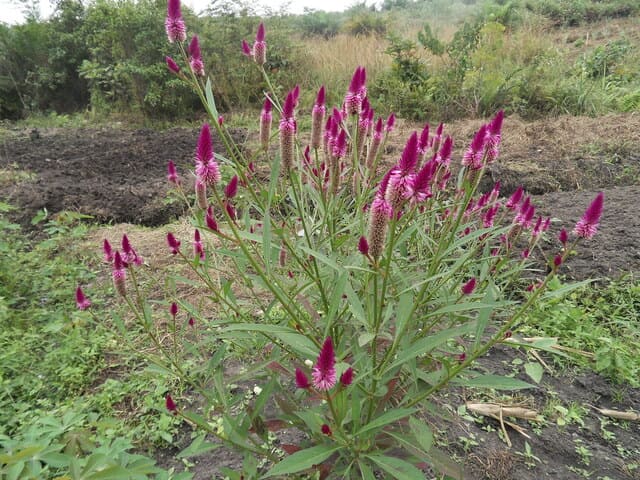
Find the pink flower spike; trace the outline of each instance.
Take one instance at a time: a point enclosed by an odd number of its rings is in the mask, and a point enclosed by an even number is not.
[[[325,106],[325,101],[326,93],[324,85],[323,84],[318,91],[315,103],[315,105],[321,106]]]
[[[554,267],[557,268],[562,264],[562,257],[561,255],[557,255],[554,257],[553,264],[554,262]]]
[[[177,407],[174,401],[171,396],[167,393],[165,400],[165,405],[168,411],[174,415],[177,415],[178,411],[177,412]]]
[[[429,147],[429,130],[430,128],[428,122],[424,127],[420,135],[418,146],[421,154],[424,154]]]
[[[481,169],[483,165],[484,149],[486,141],[486,136],[487,126],[482,124],[482,127],[479,129],[467,150],[463,156],[462,165],[470,167],[473,170],[477,170]]]
[[[177,240],[173,233],[169,232],[168,234],[167,232],[167,243],[170,249],[172,254],[174,255],[178,254],[180,250],[180,246],[181,242]]]
[[[174,162],[170,160],[168,163],[167,170],[167,178],[169,182],[174,184],[177,185],[180,183],[179,179]]]
[[[391,113],[387,119],[385,127],[385,131],[388,133],[394,130],[395,122],[396,118],[394,113]]]
[[[476,280],[473,276],[470,280],[463,285],[461,290],[464,295],[468,295],[472,294],[476,287]]]
[[[103,242],[103,246],[104,258],[105,262],[110,263],[113,261],[114,257],[112,247],[108,240],[104,238]]]
[[[258,42],[264,42],[265,40],[265,28],[263,23],[261,22],[258,27],[256,34],[255,39]]]
[[[518,206],[519,205],[524,193],[524,190],[522,186],[519,186],[514,193],[510,196],[505,205],[508,209],[513,210],[515,210]]]
[[[243,39],[242,42],[242,54],[248,57],[252,57],[253,54],[250,46],[247,41]]]
[[[564,245],[566,245],[568,241],[568,234],[565,228],[563,228],[559,233],[558,238],[560,242]]]
[[[589,206],[582,217],[577,223],[573,231],[573,233],[579,237],[587,239],[591,239],[597,232],[601,215],[602,216],[604,196],[603,192],[600,192]]]
[[[322,391],[330,390],[337,382],[335,365],[336,361],[335,354],[331,337],[328,337],[323,344],[315,365],[312,371],[313,383],[315,388]]]
[[[165,59],[168,69],[172,72],[176,74],[180,73],[180,69],[176,62],[170,57],[166,55]]]
[[[186,39],[186,26],[181,13],[180,4],[180,0],[169,0],[167,6],[167,15],[165,21],[165,29],[169,42],[173,43],[176,41],[181,42]]]
[[[266,52],[265,31],[264,24],[260,23],[257,31],[253,47],[253,57],[255,62],[259,65],[264,65],[266,62]]]
[[[189,61],[191,69],[194,75],[204,77],[205,75],[204,65],[199,44],[198,36],[194,35],[189,45],[188,50],[190,57]]]
[[[198,140],[195,155],[196,162],[206,163],[213,159],[213,150],[211,134],[210,128],[209,124],[205,123],[202,127]]]
[[[234,175],[229,182],[229,184],[225,187],[224,192],[224,194],[227,199],[231,199],[235,197],[237,195],[238,189],[238,180],[239,180],[237,175]]]
[[[175,318],[177,315],[178,311],[178,307],[177,303],[173,302],[172,302],[169,309],[170,314],[175,320]]]
[[[295,373],[295,379],[296,387],[302,389],[307,389],[311,387],[310,381],[306,375],[300,368],[296,368]]]
[[[354,373],[353,368],[349,367],[348,369],[344,371],[340,377],[340,383],[344,386],[348,386],[352,383],[354,375]]]
[[[115,289],[121,297],[126,297],[126,273],[124,263],[121,257],[120,252],[116,251],[114,256],[114,260],[112,273],[112,277]]]
[[[76,305],[79,310],[85,310],[89,308],[91,304],[91,302],[86,297],[81,287],[79,286],[78,286],[75,293]]]
[[[414,131],[408,140],[403,151],[400,159],[398,163],[398,166],[404,175],[405,174],[410,173],[414,171],[417,164],[418,158],[418,137],[416,132]]]
[[[194,243],[193,241],[194,251],[195,255],[201,260],[205,260],[205,254],[202,242],[200,233],[198,229],[195,229],[194,234]]]
[[[206,221],[207,228],[208,228],[213,231],[217,232],[219,231],[218,226],[218,225],[213,214],[213,211],[211,206],[209,206],[207,210],[205,221]]]
[[[296,102],[294,91],[290,91],[287,95],[283,108],[282,117],[286,119],[293,118]]]
[[[367,240],[365,236],[361,236],[358,243],[358,249],[360,253],[366,256],[369,252],[369,245]]]

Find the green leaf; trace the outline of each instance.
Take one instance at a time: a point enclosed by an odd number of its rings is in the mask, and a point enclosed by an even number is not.
[[[406,417],[410,415],[416,411],[416,409],[413,408],[409,409],[397,409],[391,410],[376,418],[371,421],[358,431],[355,436],[361,435],[367,432],[379,429],[387,425],[397,421]]]
[[[253,324],[235,324],[226,327],[222,330],[223,334],[238,331],[245,332],[250,331],[262,333],[276,338],[280,340],[301,356],[305,358],[315,358],[318,354],[318,349],[314,343],[306,337],[300,334],[295,330],[288,327],[275,325]]]
[[[489,374],[485,375],[481,375],[471,379],[454,379],[452,382],[460,385],[478,388],[490,388],[500,390],[516,390],[530,388],[535,388],[533,385],[515,378],[500,376],[498,375]]]
[[[206,99],[209,109],[217,120],[218,115],[214,97],[212,91],[211,81],[208,76],[205,88],[205,95]]]
[[[220,447],[220,445],[205,441],[206,434],[201,434],[195,438],[191,444],[177,455],[178,458],[186,458],[196,456],[216,449]]]
[[[425,476],[423,472],[413,465],[401,459],[382,455],[367,455],[367,458],[374,462],[382,469],[393,477],[398,480],[424,480]]]
[[[429,352],[441,345],[445,343],[450,339],[469,333],[475,328],[475,322],[470,322],[461,326],[443,330],[433,335],[422,338],[405,348],[399,353],[396,359],[391,365],[387,367],[384,373],[388,372],[399,366],[401,366],[410,360]]]
[[[396,313],[396,334],[394,335],[400,336],[404,334],[405,328],[410,319],[411,315],[414,310],[414,297],[413,292],[409,291],[401,295],[398,301],[398,305]]]
[[[530,378],[536,383],[540,383],[543,373],[543,367],[537,362],[530,362],[525,364],[525,371]]]
[[[321,463],[342,447],[334,445],[318,445],[307,449],[299,451],[287,457],[272,467],[263,478],[266,478],[281,475],[285,475],[303,471]]]
[[[420,445],[427,453],[430,450],[433,444],[433,435],[430,428],[425,424],[413,416],[409,418],[409,425],[413,434]]]
[[[492,284],[487,288],[483,303],[489,306],[478,309],[477,326],[475,336],[475,342],[473,350],[476,350],[480,344],[482,337],[490,319],[491,315],[494,310],[494,304],[496,296],[495,286]]]

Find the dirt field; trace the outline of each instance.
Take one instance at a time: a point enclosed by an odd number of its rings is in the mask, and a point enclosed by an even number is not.
[[[605,192],[605,205],[600,232],[593,240],[582,244],[577,255],[567,262],[564,272],[571,278],[612,278],[640,272],[640,220],[638,210],[640,191],[640,116],[630,114],[602,117],[597,119],[568,117],[527,123],[517,118],[506,118],[504,126],[502,156],[489,173],[492,181],[501,181],[504,194],[509,194],[521,183],[532,194],[543,212],[554,217],[552,231],[575,223],[598,191]],[[191,168],[197,130],[176,129],[160,132],[149,130],[130,131],[104,128],[76,130],[10,131],[0,141],[0,197],[19,207],[14,218],[25,226],[44,207],[52,214],[64,210],[72,210],[93,216],[96,221],[108,223],[126,222],[150,226],[167,223],[183,213],[182,206],[165,202],[168,185],[165,179],[167,162],[174,159],[182,176]],[[637,423],[612,423],[605,427],[614,434],[614,440],[605,440],[602,434],[601,416],[588,406],[584,427],[545,425],[528,442],[539,461],[530,470],[525,464],[527,459],[514,452],[524,452],[524,437],[510,430],[514,446],[510,451],[498,437],[499,423],[486,419],[483,425],[462,419],[443,427],[451,443],[473,434],[475,444],[455,452],[466,461],[466,479],[579,479],[585,476],[567,469],[571,466],[580,466],[594,479],[640,479],[640,468],[626,472],[623,464],[640,463],[640,434]],[[564,404],[575,402],[581,405],[640,411],[640,391],[615,385],[596,375],[582,373],[569,377],[545,375],[541,387],[522,400],[538,409],[555,395]],[[216,466],[238,466],[239,457],[217,451],[214,456],[201,458],[193,470],[198,478],[210,478]],[[516,351],[497,349],[483,361],[481,367],[496,373],[508,372]],[[455,138],[458,155],[479,125],[476,120],[447,125],[447,131]],[[456,406],[464,403],[468,392],[453,390],[439,401],[454,412]],[[575,446],[575,439],[580,439],[593,455],[589,466],[581,465]],[[399,140],[388,147],[389,157],[395,159],[407,135],[398,135]],[[174,464],[173,452],[167,451],[162,456],[163,465]],[[417,126],[401,125],[402,134]]]

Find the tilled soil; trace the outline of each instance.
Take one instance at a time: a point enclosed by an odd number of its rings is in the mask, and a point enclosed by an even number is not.
[[[599,234],[592,240],[583,242],[561,272],[574,279],[613,278],[640,272],[640,220],[637,212],[640,193],[640,115],[611,115],[597,119],[569,117],[533,122],[512,118],[505,119],[501,160],[489,169],[490,183],[500,180],[506,195],[522,183],[532,195],[541,212],[554,218],[548,242],[542,245],[543,252],[552,255],[559,245],[554,236],[563,226],[570,230],[599,190],[605,193],[605,206]],[[130,222],[150,226],[165,224],[184,212],[180,203],[167,203],[166,164],[173,159],[187,183],[198,133],[197,129],[174,129],[162,132],[103,128],[69,130],[15,131],[0,141],[0,172],[7,175],[0,183],[0,197],[18,207],[13,218],[27,227],[39,210],[46,208],[51,215],[68,209],[93,216],[96,221],[110,223]],[[640,391],[612,384],[596,374],[584,373],[570,377],[545,375],[541,387],[527,394],[534,407],[541,408],[555,397],[564,405],[574,402],[587,407],[583,426],[572,424],[562,427],[546,425],[528,439],[510,430],[513,447],[509,450],[498,436],[499,423],[487,419],[481,424],[461,420],[445,426],[447,439],[454,445],[461,437],[472,438],[477,445],[451,451],[465,464],[465,479],[532,479],[542,478],[575,479],[583,478],[627,480],[640,478],[640,468],[630,470],[627,466],[640,463],[640,433],[637,423],[611,422],[602,427],[602,417],[592,407],[640,411]],[[192,470],[197,478],[215,478],[220,466],[239,469],[242,457],[218,449],[213,455],[200,457]],[[480,362],[480,367],[495,373],[508,373],[513,359],[522,353],[501,347]],[[447,130],[456,138],[457,156],[481,122],[469,121],[452,124]],[[183,443],[159,455],[164,466],[181,464],[173,456],[189,442],[186,434]],[[455,408],[465,402],[467,392],[452,389],[443,400]],[[388,145],[387,151],[392,159],[401,151],[403,139]],[[592,455],[587,466],[575,448],[582,444]],[[538,460],[523,457],[525,439]],[[400,130],[409,130],[420,126],[404,125]],[[29,172],[27,180],[14,172]],[[603,427],[614,435],[604,435]],[[217,141],[214,150],[222,151]],[[233,136],[245,137],[240,131]]]

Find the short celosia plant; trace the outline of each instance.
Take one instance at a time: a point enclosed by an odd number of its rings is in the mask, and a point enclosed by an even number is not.
[[[530,282],[530,257],[551,220],[537,215],[530,198],[519,188],[508,200],[500,199],[500,185],[483,194],[478,189],[483,172],[499,156],[503,112],[479,129],[453,173],[453,139],[443,132],[443,125],[411,134],[398,158],[384,158],[385,145],[396,120],[376,118],[367,98],[366,68],[357,67],[340,107],[327,108],[325,87],[320,88],[310,111],[310,133],[298,131],[299,87],[279,99],[264,70],[269,58],[264,24],[259,26],[253,46],[243,41],[242,52],[261,70],[268,88],[256,127],[256,152],[249,152],[236,145],[215,108],[215,87],[208,78],[196,35],[189,42],[178,0],[169,0],[166,28],[169,41],[178,44],[182,60],[165,59],[169,70],[195,89],[209,115],[194,148],[193,238],[187,239],[167,234],[167,253],[192,270],[218,308],[214,316],[179,298],[167,298],[169,346],[158,330],[152,307],[139,288],[140,257],[125,236],[119,251],[104,241],[105,259],[111,264],[115,288],[148,334],[156,351],[150,360],[202,398],[207,405],[190,412],[186,400],[166,395],[165,408],[224,444],[245,453],[244,472],[225,472],[232,478],[274,477],[315,471],[321,478],[376,478],[376,471],[387,477],[424,479],[421,467],[448,468],[445,456],[433,447],[433,437],[423,415],[431,397],[451,382],[472,387],[523,388],[526,383],[473,371],[473,362],[510,336],[532,304],[547,293],[545,287],[574,246],[566,230],[561,231],[557,254],[548,260],[548,275]],[[572,232],[576,240],[595,235],[604,202],[600,193]],[[228,348],[244,355],[244,370],[238,377],[229,374]],[[186,183],[170,161],[167,178],[186,199]],[[234,386],[248,380],[259,385],[249,397]],[[277,444],[273,440],[283,433],[297,432],[296,443]],[[213,152],[212,127],[226,152]],[[80,288],[76,297],[79,308],[90,307]]]

